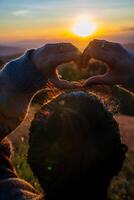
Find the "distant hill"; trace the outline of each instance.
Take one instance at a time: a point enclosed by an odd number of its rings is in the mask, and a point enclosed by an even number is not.
[[[0,57],[4,57],[11,56],[13,55],[22,53],[24,50],[18,47],[11,46],[1,45],[0,46]]]
[[[3,47],[4,46],[16,47],[21,49],[26,50],[30,48],[37,48],[44,45],[48,43],[52,43],[62,42],[64,41],[60,40],[57,41],[56,39],[53,40],[47,39],[41,38],[43,39],[39,39],[23,40],[15,41],[11,41],[7,43],[7,42],[2,43],[1,41],[0,43]],[[63,40],[65,41],[63,42],[68,42],[68,41]]]
[[[130,50],[134,51],[134,43],[127,43],[129,44],[124,44],[124,48],[125,47]]]
[[[36,48],[41,46],[47,43],[53,42],[55,41],[51,41],[47,40],[48,41],[41,39],[43,40],[39,39],[41,40],[24,40],[20,41],[22,40],[18,41],[14,41],[6,43],[5,41],[5,43],[1,43],[0,47],[1,45],[4,46],[8,46],[18,48],[25,50],[31,48]]]
[[[24,41],[19,41],[12,43],[11,44],[11,45],[25,49],[25,50],[31,48],[36,48],[41,46],[47,43],[47,41],[41,40],[22,40]],[[48,42],[49,44],[49,41]]]

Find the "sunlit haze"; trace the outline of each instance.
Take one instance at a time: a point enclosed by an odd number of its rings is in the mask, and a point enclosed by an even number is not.
[[[77,22],[76,21],[76,25],[75,23],[73,27],[73,32],[77,35],[82,37],[86,37],[92,35],[94,32],[95,34],[96,28],[97,30],[97,25],[95,23],[88,21],[88,19],[83,18],[81,19]]]
[[[60,0],[27,0],[20,1],[16,0],[0,0],[0,43],[6,43],[13,42],[17,44],[16,41],[29,41],[34,40],[38,41],[49,42],[68,41],[81,46],[85,45],[87,41],[91,40],[95,38],[101,38],[124,43],[130,42],[134,41],[134,0],[114,0],[110,1],[100,0],[66,0],[68,1]],[[82,20],[81,16],[86,15],[86,20]]]

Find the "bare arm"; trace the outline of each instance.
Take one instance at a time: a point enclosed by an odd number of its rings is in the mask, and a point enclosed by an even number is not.
[[[31,99],[36,92],[41,89],[45,86],[46,81],[39,71],[35,67],[30,60],[30,55],[32,51],[33,50],[31,50],[19,58],[11,62],[4,66],[4,67],[0,72],[0,140],[2,139],[18,126],[24,118],[25,116]]]
[[[130,78],[129,78],[126,83],[127,84],[122,85],[122,87],[123,87],[133,93],[134,93],[134,77]]]
[[[76,47],[69,43],[63,43],[61,44],[54,44],[46,45],[42,47],[35,50],[30,50],[25,54],[19,58],[8,63],[0,72],[0,141],[12,131],[21,123],[25,116],[32,98],[38,91],[44,88],[47,81],[50,80],[56,85],[61,88],[72,88],[76,87],[76,84],[71,83],[67,81],[60,80],[55,72],[58,65],[68,62],[78,60],[80,56],[80,53]]]

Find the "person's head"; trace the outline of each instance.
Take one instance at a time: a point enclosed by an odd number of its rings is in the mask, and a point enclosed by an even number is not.
[[[122,166],[123,161],[125,158],[125,147],[121,144],[119,127],[113,116],[102,103],[94,94],[78,91],[75,92],[65,93],[46,103],[40,111],[36,114],[31,126],[29,143],[30,145],[28,153],[28,161],[34,174],[36,175],[42,187],[46,193],[46,198],[51,199],[57,198],[60,199],[75,199],[86,196],[92,197],[95,199],[98,197],[105,196],[112,177],[118,174]]]
[[[7,138],[4,138],[0,143],[0,158],[2,155],[7,157],[9,160],[11,158],[12,152],[12,145],[11,141]]]
[[[0,168],[1,173],[0,175],[3,174],[3,177],[5,175],[4,172],[5,169],[8,169],[14,172],[15,174],[15,171],[11,163],[12,149],[12,145],[11,141],[7,138],[4,138],[0,143],[0,166],[1,170]]]

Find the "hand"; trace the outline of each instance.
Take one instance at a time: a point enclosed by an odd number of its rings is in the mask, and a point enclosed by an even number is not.
[[[91,84],[107,84],[112,85],[117,84],[121,84],[125,86],[125,85],[128,81],[130,79],[133,77],[134,77],[134,54],[131,52],[130,52],[121,45],[117,43],[114,43],[103,40],[92,40],[94,41],[90,42],[86,49],[84,51],[82,57],[82,63],[83,67],[86,67],[90,59],[93,58],[100,60],[106,63],[109,67],[107,71],[104,75],[100,75],[96,76],[90,78],[85,81],[84,86],[88,86]]]
[[[80,87],[80,84],[72,83],[68,81],[62,80],[59,78],[56,72],[56,70],[57,66],[68,62],[73,61],[78,65],[80,61],[81,54],[79,50],[74,46],[70,43],[59,43],[55,44],[47,44],[44,46],[35,50],[32,54],[32,56],[31,58],[33,62],[42,74],[43,75],[45,79],[50,80],[56,87],[61,88],[73,88]]]

